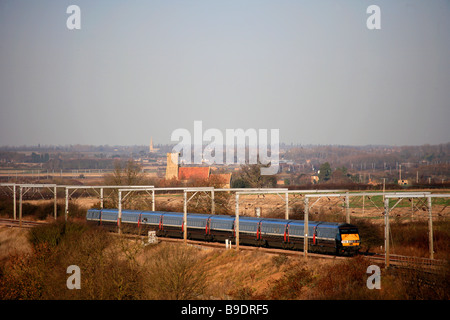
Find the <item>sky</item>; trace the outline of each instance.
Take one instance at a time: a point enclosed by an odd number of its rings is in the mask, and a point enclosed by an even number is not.
[[[415,1],[347,0],[170,0],[98,1],[60,0],[46,1],[0,0],[0,146],[89,144],[96,145],[148,145],[152,136],[154,143],[170,143],[173,130],[184,128],[193,133],[194,121],[202,121],[203,129],[214,128],[223,132],[227,129],[279,129],[280,142],[299,144],[346,145],[412,145],[450,143],[450,0]],[[372,14],[365,12],[370,5],[380,6],[380,29],[369,30],[366,23]],[[68,30],[67,23],[72,14],[65,11],[71,4],[80,7],[80,29]]]

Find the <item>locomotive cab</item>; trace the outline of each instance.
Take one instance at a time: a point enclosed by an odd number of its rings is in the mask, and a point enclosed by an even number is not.
[[[344,224],[340,226],[339,225],[338,246],[339,253],[347,253],[352,254],[358,252],[360,248],[360,239],[358,229],[356,226],[348,224]]]

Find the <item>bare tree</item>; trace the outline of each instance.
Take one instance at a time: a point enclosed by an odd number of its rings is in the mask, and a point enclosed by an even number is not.
[[[144,174],[140,165],[130,159],[126,163],[116,160],[113,173],[104,175],[104,181],[106,185],[123,186],[141,185],[144,184]],[[107,207],[117,208],[118,204],[118,197],[117,190],[109,190],[106,192],[111,192],[108,198],[111,199],[104,204]],[[136,206],[145,204],[144,202],[136,203],[138,197],[134,194],[130,194],[127,198],[122,204],[127,205]]]
[[[142,184],[144,177],[141,166],[135,162],[131,159],[126,162],[125,166],[122,161],[116,161],[114,165],[114,170],[112,174],[107,174],[104,178],[105,184],[110,185],[122,185],[127,186],[134,185],[138,185]]]
[[[236,176],[236,181],[241,181],[243,185],[234,185],[234,187],[249,187],[253,188],[270,187],[276,187],[276,179],[274,175],[267,176],[261,175],[261,169],[262,165],[258,164],[252,164],[250,165],[242,165],[239,171]]]

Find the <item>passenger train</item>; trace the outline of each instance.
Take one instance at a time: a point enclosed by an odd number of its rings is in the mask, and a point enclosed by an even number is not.
[[[239,216],[239,244],[246,245],[299,250],[304,250],[304,220],[288,220]],[[357,227],[350,224],[329,222],[309,221],[307,237],[309,252],[328,253],[339,255],[351,255],[357,253],[360,247],[360,239]],[[122,210],[121,228],[122,232],[143,234],[149,231],[156,231],[157,237],[164,237],[183,238],[183,213],[175,212],[149,211]],[[221,242],[227,239],[234,244],[236,240],[235,227],[235,216],[187,213],[187,237],[192,240],[213,241]],[[111,229],[116,229],[119,221],[118,209],[88,209],[86,217],[88,223],[104,226]]]

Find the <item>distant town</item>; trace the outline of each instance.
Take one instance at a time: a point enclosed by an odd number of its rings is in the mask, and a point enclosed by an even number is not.
[[[225,187],[267,187],[318,188],[338,185],[353,189],[375,188],[383,184],[401,187],[449,187],[450,167],[450,143],[434,145],[408,146],[357,146],[280,144],[280,161],[279,170],[276,175],[265,177],[257,182],[246,179],[247,174],[242,170],[250,165],[240,164],[231,165],[208,163],[186,165],[182,163],[168,164],[168,156],[172,151],[173,145],[153,144],[152,138],[149,145],[117,146],[72,145],[60,146],[42,145],[13,147],[7,146],[0,147],[0,182],[42,182],[68,180],[72,183],[87,184],[94,184],[103,182],[105,174],[111,173],[119,166],[132,161],[149,182],[155,185],[171,180],[180,181],[208,179],[217,176],[217,181]]]

